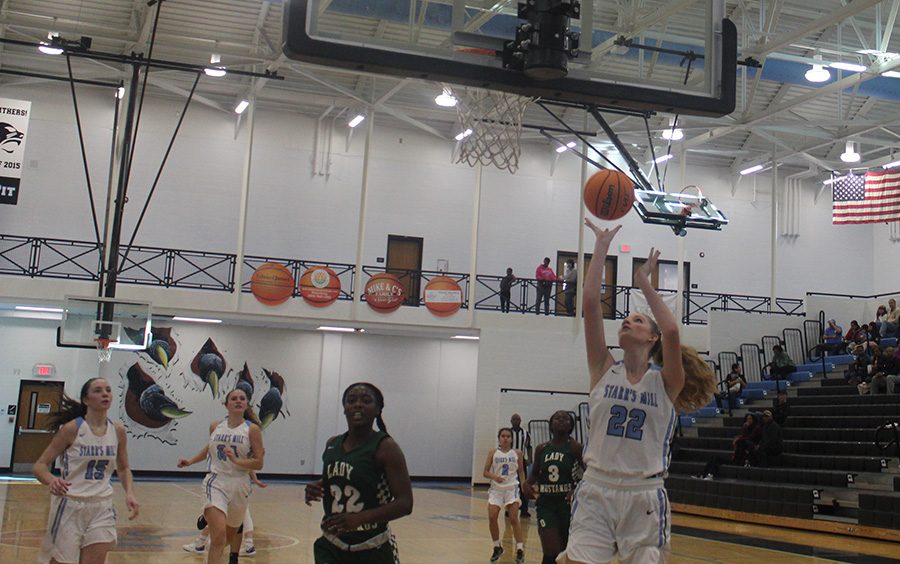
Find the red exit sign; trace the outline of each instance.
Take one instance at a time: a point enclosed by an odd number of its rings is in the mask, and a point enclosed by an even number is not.
[[[33,368],[33,376],[38,377],[53,377],[55,374],[55,366],[51,364],[35,364]]]

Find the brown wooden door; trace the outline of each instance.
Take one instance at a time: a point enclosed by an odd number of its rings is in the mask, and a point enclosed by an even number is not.
[[[17,411],[16,430],[13,449],[12,466],[14,472],[23,472],[30,471],[32,465],[39,457],[49,444],[53,436],[53,432],[48,429],[51,414],[58,411],[64,387],[63,382],[41,381],[21,381]]]
[[[602,296],[602,305],[604,318],[611,319],[615,319],[615,297],[617,273],[617,256],[607,256],[604,271],[604,290]],[[564,271],[564,266],[567,259],[571,258],[577,262],[577,253],[559,251],[557,258],[557,268],[556,272],[560,277]],[[561,292],[562,285],[559,282],[560,293],[557,299],[556,310],[556,315],[565,315],[564,295]],[[592,254],[586,253],[584,256],[583,275],[586,275],[592,259]]]
[[[407,297],[404,304],[418,306],[419,298],[422,261],[423,238],[389,235],[386,263],[386,271],[396,275],[403,286]]]

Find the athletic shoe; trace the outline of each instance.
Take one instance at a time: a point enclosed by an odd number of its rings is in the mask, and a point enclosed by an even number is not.
[[[228,563],[231,564],[238,564],[238,557],[239,559],[238,553],[237,553],[231,552],[233,553],[229,553],[229,559]]]
[[[516,564],[520,564],[524,563],[525,559],[524,550],[522,549],[517,549],[516,554]]]
[[[207,539],[204,537],[199,537],[194,542],[187,544],[183,545],[183,550],[195,554],[205,554],[206,550],[206,543]]]
[[[502,547],[498,546],[494,546],[492,555],[490,561],[493,562],[497,561],[502,555],[504,551]]]
[[[241,548],[240,552],[240,556],[244,556],[251,557],[255,556],[257,552],[254,545],[251,543],[244,543]]]

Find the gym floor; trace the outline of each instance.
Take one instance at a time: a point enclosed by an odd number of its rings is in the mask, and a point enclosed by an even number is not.
[[[797,562],[899,562],[900,548],[896,543],[809,532],[677,514],[673,516],[673,563]],[[475,490],[460,484],[418,484],[414,489],[415,506],[413,514],[392,524],[403,564],[455,564],[488,562],[491,551],[486,512],[486,490]],[[184,552],[181,547],[197,535],[194,524],[201,508],[200,480],[140,480],[134,486],[142,509],[139,518],[128,522],[121,488],[116,484],[115,494],[119,515],[119,544],[109,556],[108,563],[184,564],[205,562],[203,557]],[[240,560],[262,564],[312,564],[311,545],[318,536],[322,507],[307,507],[302,500],[303,487],[299,482],[275,482],[252,493],[251,510],[256,530],[254,534],[257,556]],[[35,561],[47,521],[49,495],[46,488],[37,483],[0,479],[0,563]],[[541,557],[535,518],[523,519],[526,542],[526,562],[539,562]],[[503,530],[505,553],[499,562],[514,562],[514,545],[510,529]]]

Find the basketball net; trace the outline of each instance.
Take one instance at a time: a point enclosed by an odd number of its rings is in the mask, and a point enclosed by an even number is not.
[[[108,347],[112,343],[117,341],[107,338],[95,338],[97,348],[98,358],[99,363],[105,363],[110,361],[112,349]]]
[[[460,135],[464,135],[458,142],[459,153],[456,163],[464,162],[472,166],[477,164],[490,165],[515,173],[518,167],[522,121],[526,109],[532,98],[492,90],[467,89],[452,91],[458,102],[456,106]]]

